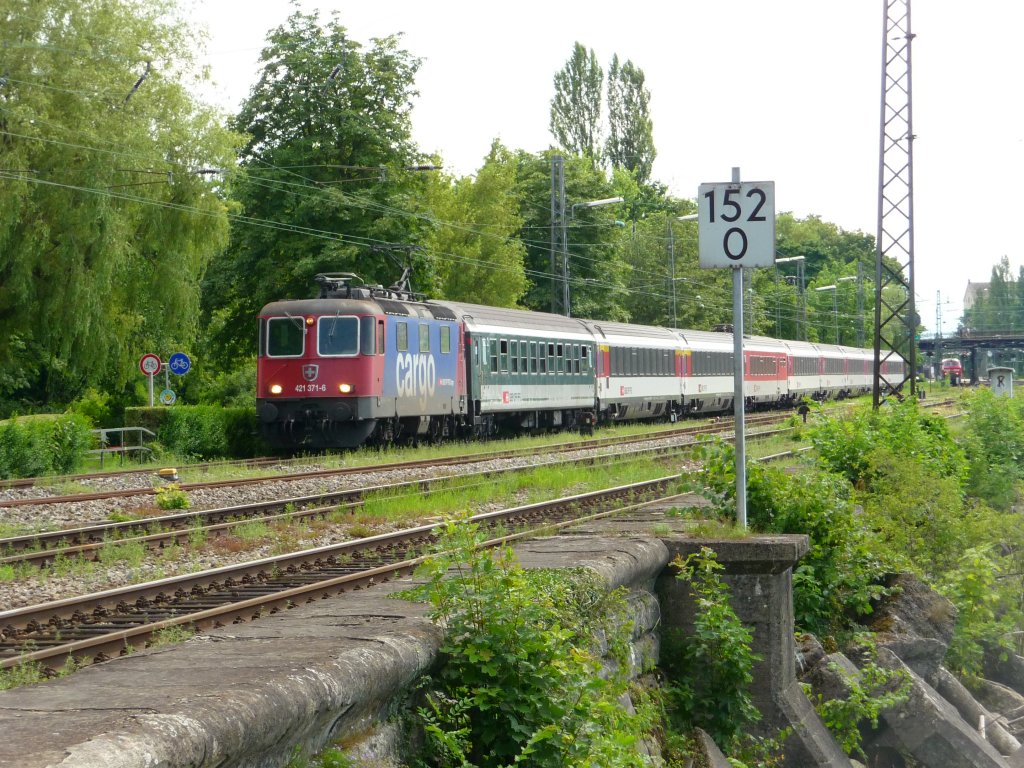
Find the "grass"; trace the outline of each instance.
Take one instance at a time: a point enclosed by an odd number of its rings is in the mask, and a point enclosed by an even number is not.
[[[150,647],[159,647],[171,645],[183,642],[196,635],[196,630],[194,626],[190,625],[174,625],[158,631],[154,633],[148,645]]]

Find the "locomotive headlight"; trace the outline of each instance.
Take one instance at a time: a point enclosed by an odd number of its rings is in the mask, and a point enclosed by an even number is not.
[[[340,393],[345,394],[351,393],[353,390],[353,385],[346,383],[341,383],[339,386]]]
[[[281,394],[282,390],[282,386],[279,384],[274,384],[270,386],[270,393],[276,395]]]

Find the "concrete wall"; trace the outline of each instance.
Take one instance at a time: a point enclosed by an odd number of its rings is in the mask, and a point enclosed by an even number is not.
[[[308,753],[339,742],[349,755],[377,767],[398,765],[404,737],[394,716],[406,709],[411,685],[434,664],[441,636],[421,605],[388,598],[389,593],[412,586],[406,580],[291,609],[251,624],[228,627],[174,646],[146,651],[92,667],[60,680],[0,693],[0,767],[147,768],[276,768],[287,763],[297,749]],[[754,627],[755,651],[764,658],[757,670],[756,702],[766,712],[765,729],[794,725],[794,766],[850,765],[827,739],[794,679],[792,637],[791,566],[806,548],[806,537],[763,537],[745,541],[702,542],[680,535],[654,537],[646,530],[601,525],[572,534],[528,541],[516,547],[525,567],[591,567],[612,587],[627,586],[635,623],[633,646],[634,671],[657,660],[659,623],[684,627],[692,610],[686,590],[664,571],[674,554],[685,554],[706,543],[717,549],[733,586],[737,613]]]

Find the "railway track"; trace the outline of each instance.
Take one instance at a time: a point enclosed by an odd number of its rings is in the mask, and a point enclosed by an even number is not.
[[[199,630],[256,619],[283,609],[407,574],[423,559],[442,522],[405,530],[138,585],[13,610],[0,612],[0,670],[35,661],[53,670],[72,657],[82,663],[104,660],[148,643],[154,634],[174,626],[189,625]],[[637,494],[660,494],[681,476],[675,475],[652,481],[479,515],[471,519],[494,530],[494,543],[534,534],[538,529],[569,525],[582,520],[626,512],[639,505]],[[423,479],[406,485],[421,486]],[[195,517],[195,511],[182,516]]]
[[[72,657],[78,663],[96,663],[145,645],[159,631],[185,624],[200,630],[250,621],[300,604],[322,599],[411,573],[424,559],[443,522],[406,530],[94,594],[0,613],[0,670],[37,662],[54,671]],[[469,519],[494,535],[489,546],[534,534],[539,529],[567,526],[585,520],[627,512],[645,503],[643,496],[661,494],[682,476],[674,475],[654,480],[478,515]]]
[[[326,517],[343,510],[355,512],[368,496],[390,494],[430,494],[436,487],[445,492],[457,492],[504,475],[564,464],[597,464],[608,466],[647,457],[669,456],[691,448],[694,442],[680,445],[643,447],[620,453],[552,461],[497,470],[489,469],[262,502],[183,512],[130,521],[111,522],[0,539],[0,565],[30,564],[42,567],[52,564],[57,558],[83,557],[96,560],[104,546],[118,546],[138,542],[151,550],[186,542],[199,530],[212,535],[226,534],[239,525],[255,522],[272,523]]]
[[[497,451],[485,451],[457,456],[321,469],[281,474],[275,474],[252,478],[236,478],[228,480],[178,484],[179,488],[186,491],[247,486],[276,481],[337,477],[355,474],[440,466],[457,466],[490,460],[534,455],[539,452],[561,453],[610,446],[628,445],[662,439],[698,434],[713,434],[732,431],[732,419],[705,424],[689,424],[633,436],[615,436],[578,440],[539,447],[535,446]],[[157,487],[147,487],[0,500],[0,508],[12,508],[42,504],[59,504],[155,495]],[[774,424],[786,420],[790,414],[760,414],[749,417],[747,421],[748,426],[761,426]],[[136,474],[153,475],[153,470],[149,469]],[[79,479],[94,477],[82,475]]]

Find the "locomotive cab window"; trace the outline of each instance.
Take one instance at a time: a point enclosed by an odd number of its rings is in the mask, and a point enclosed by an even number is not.
[[[359,350],[359,318],[348,316],[324,316],[319,319],[317,329],[317,351],[320,356],[351,356],[357,354]]]
[[[267,336],[267,355],[271,357],[295,357],[300,356],[304,353],[305,328],[302,318],[292,317],[272,318],[268,319]]]

